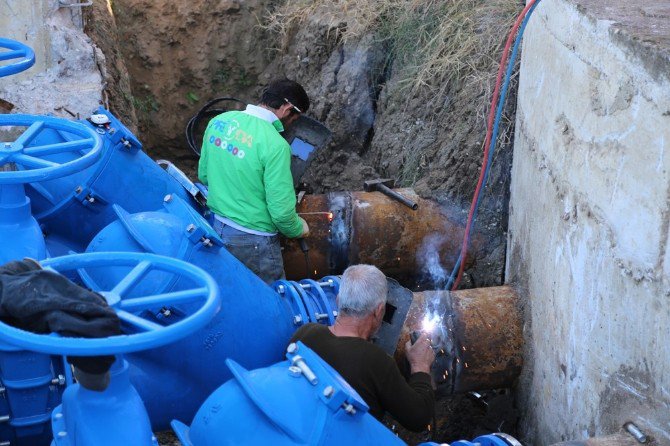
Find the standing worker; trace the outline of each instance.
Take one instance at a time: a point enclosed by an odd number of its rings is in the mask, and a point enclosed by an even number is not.
[[[207,205],[215,216],[214,228],[221,237],[227,250],[268,284],[285,277],[278,232],[289,238],[303,238],[309,234],[308,224],[296,213],[296,199],[290,167],[291,157],[290,146],[280,133],[310,107],[310,101],[302,85],[287,79],[272,81],[263,91],[258,105],[248,105],[244,111],[229,111],[214,117],[209,123],[204,135],[197,177],[208,187]]]

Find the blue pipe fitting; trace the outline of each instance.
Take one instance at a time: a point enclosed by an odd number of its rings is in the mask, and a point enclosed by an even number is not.
[[[370,445],[405,445],[394,434],[368,413],[368,406],[354,390],[326,363],[311,350],[300,342],[290,346],[286,356],[287,360],[264,369],[249,371],[230,359],[226,363],[234,377],[218,389],[205,401],[189,427],[177,421],[173,421],[172,426],[184,446],[210,446],[271,444],[276,446],[314,444],[354,444],[363,446]]]

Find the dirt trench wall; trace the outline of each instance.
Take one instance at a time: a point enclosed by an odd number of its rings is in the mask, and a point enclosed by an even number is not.
[[[168,156],[175,161],[188,160],[193,164],[192,155],[185,142],[184,129],[188,120],[206,101],[215,97],[231,95],[246,99],[254,96],[259,84],[268,81],[259,79],[261,71],[268,63],[264,32],[258,25],[261,16],[271,2],[267,0],[240,1],[236,0],[209,1],[205,0],[178,1],[168,0],[115,0],[112,5],[119,41],[119,53],[128,69],[131,81],[131,100],[139,120],[139,135],[148,152],[155,156]]]
[[[670,258],[667,251],[670,223],[670,159],[665,152],[670,136],[670,7],[667,2],[583,0],[542,0],[527,28],[523,45],[512,178],[508,272],[508,279],[520,285],[528,297],[525,330],[528,349],[519,392],[521,396],[523,440],[537,446],[612,434],[620,430],[625,421],[633,421],[659,444],[670,445],[670,299]]]

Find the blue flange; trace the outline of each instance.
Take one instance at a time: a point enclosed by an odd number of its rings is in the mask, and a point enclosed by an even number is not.
[[[35,64],[35,55],[33,50],[26,45],[14,40],[4,38],[0,38],[0,49],[6,49],[10,51],[0,51],[0,61],[15,60],[13,63],[0,67],[0,77],[3,77],[15,74],[26,70]]]

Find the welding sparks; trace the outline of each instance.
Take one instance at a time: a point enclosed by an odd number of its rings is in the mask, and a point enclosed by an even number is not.
[[[439,315],[435,314],[431,315],[427,314],[424,318],[422,322],[422,331],[428,333],[433,332],[436,327],[440,324],[442,319]]]

